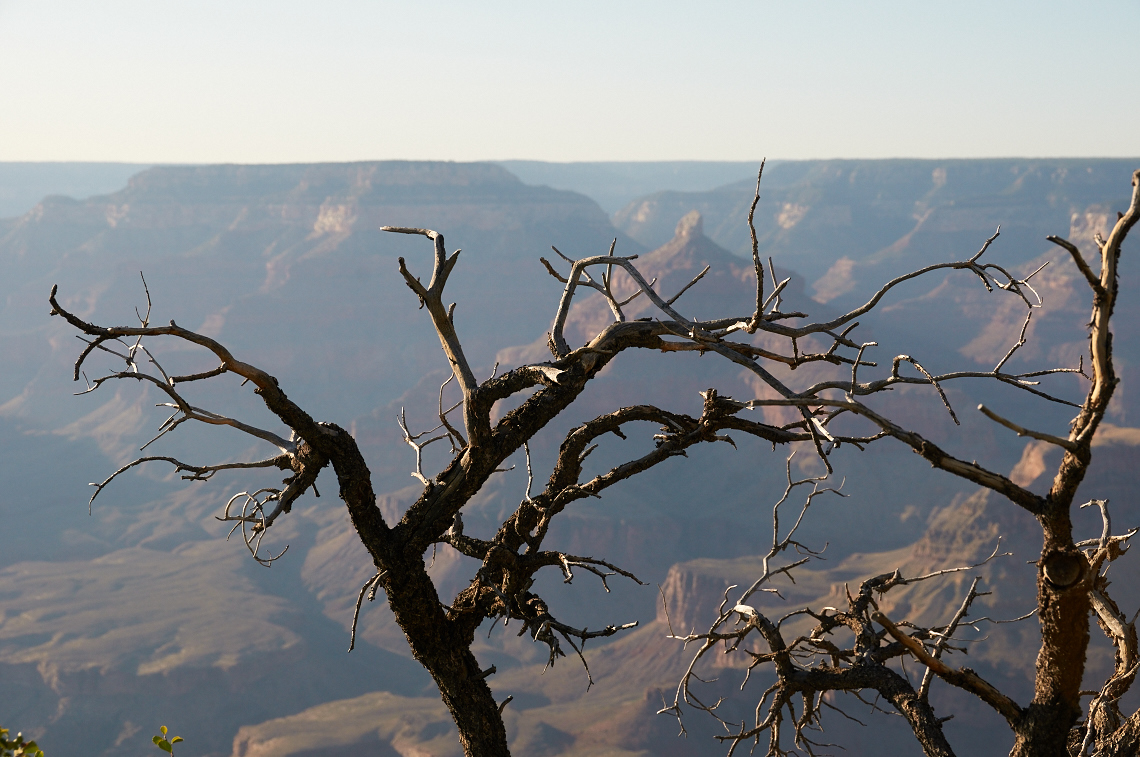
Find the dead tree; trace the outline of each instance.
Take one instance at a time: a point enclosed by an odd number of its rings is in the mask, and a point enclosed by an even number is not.
[[[1091,443],[1118,382],[1113,366],[1110,322],[1118,294],[1118,264],[1123,241],[1140,216],[1140,171],[1135,172],[1130,206],[1117,220],[1107,239],[1096,234],[1101,270],[1094,272],[1077,246],[1057,236],[1047,237],[1069,253],[1092,293],[1089,360],[1088,391],[1075,416],[1066,437],[1026,428],[981,405],[977,410],[1013,432],[1058,446],[1065,451],[1047,495],[1039,496],[975,462],[959,459],[866,406],[859,398],[894,380],[900,359],[896,357],[890,377],[859,384],[853,366],[850,384],[828,387],[843,397],[788,398],[787,403],[809,408],[812,415],[845,413],[867,419],[884,434],[905,443],[934,466],[991,490],[1032,514],[1041,528],[1043,541],[1037,565],[1036,611],[1041,630],[1033,699],[1023,707],[969,668],[950,666],[941,658],[960,644],[953,638],[979,594],[976,578],[956,611],[940,626],[928,627],[880,612],[875,599],[898,587],[978,566],[967,566],[909,578],[897,571],[866,578],[842,608],[800,609],[773,620],[746,603],[760,591],[773,591],[770,579],[808,562],[810,555],[777,567],[773,561],[782,551],[799,546],[793,535],[814,497],[826,492],[817,478],[793,481],[789,465],[788,488],[774,515],[796,487],[812,486],[793,528],[781,537],[776,517],[771,550],[764,559],[762,574],[733,601],[726,590],[718,616],[707,631],[675,637],[698,647],[670,705],[661,710],[682,719],[684,704],[720,718],[717,702],[705,703],[694,688],[696,664],[715,648],[748,656],[748,674],[770,665],[777,681],[762,693],[753,723],[722,723],[735,731],[718,738],[731,744],[729,750],[765,739],[767,757],[803,752],[814,755],[813,728],[818,730],[827,692],[875,693],[904,717],[927,755],[945,757],[954,754],[927,696],[935,677],[978,698],[1004,718],[1016,738],[1012,754],[1018,757],[1122,757],[1140,752],[1140,710],[1125,718],[1118,705],[1140,670],[1135,613],[1130,617],[1109,597],[1106,573],[1111,562],[1123,554],[1138,528],[1114,535],[1106,501],[1095,499],[1079,507],[1099,507],[1104,527],[1099,537],[1077,540],[1073,533],[1072,514],[1077,492],[1091,462]],[[1081,692],[1090,635],[1090,614],[1116,649],[1114,671],[1097,691]],[[911,657],[926,669],[917,691],[890,663]],[[994,378],[1017,385],[1035,375],[1005,376],[1001,369],[1024,340],[1024,327],[1020,339],[994,370]],[[807,617],[815,623],[808,633],[789,638],[784,624]],[[779,400],[756,400],[746,406],[777,404]],[[951,376],[932,377],[934,385]],[[1085,710],[1081,696],[1092,696]]]
[[[912,445],[936,465],[995,488],[1042,517],[1050,537],[1046,565],[1071,571],[1076,555],[1062,511],[982,467],[959,461],[871,410],[858,400],[901,384],[934,385],[957,378],[988,377],[1035,393],[1032,376],[1003,373],[1004,361],[992,371],[932,375],[909,355],[895,357],[888,377],[860,383],[857,369],[876,367],[862,356],[868,345],[850,338],[856,323],[900,283],[938,271],[966,271],[1032,305],[1035,295],[1029,282],[981,259],[996,235],[968,260],[933,265],[888,281],[865,305],[825,322],[812,321],[807,314],[780,311],[780,295],[788,281],[777,282],[771,263],[765,271],[753,231],[755,305],[752,312],[701,321],[684,316],[676,294],[659,294],[630,258],[608,254],[571,261],[565,275],[543,259],[549,272],[565,284],[549,333],[551,361],[520,366],[480,382],[466,358],[457,332],[454,305],[445,305],[444,290],[460,253],[448,253],[441,233],[425,229],[385,227],[386,231],[424,236],[433,243],[435,261],[426,286],[400,258],[398,271],[432,321],[463,400],[448,410],[440,403],[438,434],[413,434],[401,420],[407,442],[415,448],[422,493],[397,523],[386,522],[377,504],[368,467],[351,435],[336,424],[317,421],[288,397],[273,375],[236,357],[218,341],[175,324],[151,326],[149,303],[137,326],[101,326],[85,321],[61,306],[53,287],[50,312],[67,320],[87,342],[73,369],[77,381],[87,358],[99,350],[124,361],[125,367],[92,380],[88,392],[114,379],[151,383],[167,397],[171,414],[159,429],[159,438],[187,421],[230,426],[275,446],[277,453],[258,461],[200,465],[168,456],[141,456],[96,486],[95,497],[119,474],[144,462],[166,461],[187,479],[206,480],[223,470],[277,468],[288,473],[283,482],[232,496],[220,517],[240,529],[254,558],[267,563],[279,556],[261,552],[264,534],[314,483],[320,471],[331,465],[355,530],[377,569],[360,591],[357,603],[381,589],[416,658],[431,673],[457,726],[465,754],[486,757],[509,754],[501,710],[486,680],[493,667],[484,671],[470,649],[477,628],[486,619],[519,621],[534,640],[548,646],[550,662],[565,654],[563,642],[579,655],[588,639],[613,635],[635,622],[591,632],[558,620],[532,586],[540,568],[558,568],[569,582],[577,569],[599,575],[634,576],[599,558],[564,553],[544,545],[553,518],[577,500],[594,496],[699,444],[731,440],[727,432],[750,435],[776,445],[804,443],[831,469],[828,454],[839,444],[863,445],[892,435]],[[707,389],[700,413],[692,416],[646,404],[618,408],[572,429],[564,438],[544,489],[526,494],[491,539],[464,534],[461,513],[467,503],[512,454],[528,450],[528,442],[579,398],[588,383],[623,352],[634,349],[715,354],[753,373],[781,399],[741,403]],[[284,428],[268,431],[192,405],[181,393],[184,385],[230,373],[243,377]],[[584,481],[583,463],[604,434],[626,439],[626,431],[645,421],[660,427],[651,450]],[[443,543],[480,562],[468,586],[444,604],[427,572],[424,554]],[[598,292],[612,311],[613,321],[583,346],[571,346],[563,334],[570,308],[583,289]],[[178,340],[201,346],[217,363],[190,375],[168,375],[146,345],[152,339]],[[828,381],[794,392],[764,366],[797,366],[819,361],[850,368],[850,380]],[[1110,374],[1098,378],[1095,406],[1070,445],[1065,470],[1078,471],[1114,381]],[[659,317],[628,320],[613,283],[621,270],[656,308]],[[1039,710],[1045,716],[1068,710],[1075,694],[1068,677],[1049,685]],[[419,468],[419,450],[434,441],[451,441],[451,462],[430,477]],[[799,419],[783,426],[752,421],[744,410],[765,404],[792,405]],[[871,419],[879,427],[866,434],[841,434],[832,423],[851,414]],[[1088,606],[1088,591],[1056,590],[1067,614]],[[1106,325],[1115,291],[1113,267],[1098,290]],[[495,404],[513,399],[520,404],[493,422]],[[1104,249],[1117,250],[1130,221],[1116,231]],[[765,347],[773,337],[786,340],[786,352]],[[1107,344],[1102,344],[1097,370],[1107,364]],[[1083,587],[1091,574],[1082,567],[1076,580]],[[1071,473],[1063,486],[1079,483],[1080,473]]]

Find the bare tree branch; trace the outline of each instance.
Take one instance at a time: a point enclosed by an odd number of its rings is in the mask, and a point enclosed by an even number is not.
[[[871,618],[887,629],[888,633],[907,648],[915,658],[947,682],[972,693],[995,709],[1016,730],[1025,712],[1018,705],[968,668],[956,669],[951,668],[926,651],[923,645],[904,633],[881,612],[874,612]]]
[[[982,595],[977,592],[977,586],[981,579],[977,575],[973,580],[965,598],[946,629],[936,633],[934,648],[930,656],[936,660],[940,659],[947,644],[966,615],[974,599]],[[925,701],[927,699],[934,672],[933,668],[927,667],[918,692],[919,698]]]
[[[978,410],[992,420],[1007,428],[1014,431],[1020,436],[1026,436],[1053,444],[1069,450],[1073,450],[1077,449],[1077,445],[1070,440],[1031,430],[1018,425],[1000,416],[980,403]]]

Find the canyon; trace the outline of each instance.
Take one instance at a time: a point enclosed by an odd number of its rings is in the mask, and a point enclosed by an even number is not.
[[[697,318],[752,310],[746,217],[755,179],[703,191],[664,191],[637,198],[611,216],[582,193],[525,184],[499,164],[380,162],[357,164],[151,167],[117,191],[80,200],[51,195],[20,216],[0,219],[0,482],[0,713],[56,756],[151,754],[149,736],[161,721],[186,738],[185,752],[198,755],[459,755],[448,715],[381,601],[364,606],[353,653],[345,653],[357,591],[374,572],[326,478],[266,538],[288,553],[268,570],[256,564],[215,518],[228,498],[252,482],[238,473],[189,484],[158,465],[124,474],[87,509],[88,483],[102,481],[158,431],[157,393],[111,386],[78,398],[71,367],[82,346],[48,311],[47,292],[58,284],[61,302],[89,321],[129,323],[152,296],[156,323],[172,320],[222,341],[237,356],[268,371],[313,416],[349,428],[367,457],[384,517],[396,518],[420,493],[396,415],[429,429],[448,366],[428,320],[398,275],[396,258],[426,271],[423,241],[380,233],[383,224],[435,228],[464,251],[449,286],[458,330],[476,373],[548,359],[546,336],[562,286],[539,263],[552,244],[572,258],[604,253],[612,240],[667,292],[676,292],[707,264],[711,272],[678,302]],[[585,575],[568,586],[554,573],[540,589],[562,619],[591,627],[638,620],[640,627],[586,652],[594,686],[572,658],[544,672],[544,648],[499,627],[480,638],[477,656],[500,671],[490,681],[498,697],[514,696],[504,713],[517,755],[692,755],[716,753],[713,722],[686,715],[687,738],[661,709],[688,662],[682,643],[668,637],[709,621],[729,584],[749,584],[771,539],[771,507],[784,489],[786,452],[737,438],[739,448],[697,449],[564,514],[548,541],[568,551],[605,558],[635,573],[647,586],[611,580],[609,594]],[[1074,367],[1085,350],[1089,304],[1069,256],[1043,238],[1056,233],[1088,248],[1124,200],[1134,161],[1042,160],[785,162],[766,168],[755,219],[762,253],[772,257],[787,308],[823,315],[847,311],[892,276],[936,261],[968,258],[1001,225],[989,258],[1023,274],[1049,263],[1034,281],[1043,301],[1010,368]],[[799,540],[824,553],[766,601],[772,608],[827,604],[867,576],[897,568],[911,574],[978,562],[996,547],[1014,553],[975,571],[892,595],[890,610],[931,621],[953,612],[975,572],[992,591],[977,612],[1003,618],[1021,616],[1032,604],[1034,529],[1012,507],[933,470],[901,446],[882,441],[865,451],[843,448],[832,457],[846,497],[819,501],[804,520]],[[879,341],[872,360],[911,353],[932,371],[990,369],[1018,339],[1024,307],[963,273],[911,281],[860,324],[861,339]],[[981,381],[946,386],[963,426],[954,426],[930,386],[896,391],[883,407],[930,439],[1040,489],[1052,452],[986,420],[973,409],[982,401],[1058,434],[1070,412]],[[562,435],[576,423],[623,405],[650,401],[677,412],[699,413],[701,389],[748,400],[759,390],[740,370],[692,355],[623,355],[571,412],[537,436],[530,452],[538,480],[548,474]],[[1126,295],[1117,307],[1114,336],[1121,383],[1084,494],[1110,500],[1118,523],[1136,523],[1135,470],[1140,461],[1140,302]],[[1031,689],[1035,622],[988,627],[969,651],[969,663],[1023,701]],[[834,718],[835,738],[853,754],[920,754],[898,725],[850,701],[843,708],[877,729]],[[522,456],[464,511],[467,533],[489,533],[527,489]],[[162,454],[213,461],[265,453],[235,433],[182,429],[162,441]],[[1001,723],[966,700],[936,689],[937,707],[958,714],[948,733],[964,750],[1006,738]],[[194,394],[201,406],[270,424],[256,398],[233,383]],[[445,546],[426,557],[444,596],[470,580],[472,563]],[[575,304],[565,334],[575,347],[611,317],[596,297]],[[756,702],[736,691],[744,672],[726,657],[709,694],[732,696],[725,710],[745,718]],[[212,368],[200,353],[168,347],[155,356],[176,371]],[[626,457],[641,440],[607,441],[594,454],[597,466]],[[839,369],[808,366],[781,374],[795,388]],[[789,464],[794,475],[818,475],[823,469],[806,449]],[[1049,377],[1049,391],[1077,398],[1079,377]],[[1121,291],[1140,292],[1140,267],[1123,260]],[[1111,649],[1100,644],[1090,659],[1090,678],[1111,667]],[[1120,580],[1122,606],[1140,604],[1136,581]],[[424,471],[441,468],[447,457],[429,447]],[[1088,536],[1099,534],[1099,516],[1087,511]],[[1134,577],[1131,556],[1113,568]],[[630,317],[651,315],[635,302]]]

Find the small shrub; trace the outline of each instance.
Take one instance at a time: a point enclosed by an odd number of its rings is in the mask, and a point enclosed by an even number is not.
[[[8,739],[9,729],[4,728],[0,728],[0,757],[44,757],[44,753],[38,746],[35,741],[25,742],[21,733],[17,733],[13,739]]]
[[[173,745],[182,741],[181,737],[173,736],[168,741],[167,737],[168,731],[167,727],[164,725],[160,727],[161,735],[155,735],[152,739],[153,743],[166,753],[173,754]]]

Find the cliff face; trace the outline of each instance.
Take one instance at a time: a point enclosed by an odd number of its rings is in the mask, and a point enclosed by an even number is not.
[[[526,186],[500,168],[486,164],[394,163],[300,166],[157,167],[135,177],[124,191],[82,202],[52,197],[19,220],[0,240],[0,263],[5,267],[2,351],[20,353],[12,341],[21,332],[47,333],[41,314],[44,294],[56,282],[64,299],[88,316],[125,318],[143,297],[137,271],[147,274],[158,313],[225,338],[230,345],[258,358],[271,353],[277,365],[318,404],[325,392],[309,391],[318,380],[313,366],[344,364],[345,354],[354,356],[342,378],[352,382],[351,393],[392,400],[435,364],[434,333],[409,303],[396,269],[396,257],[405,256],[414,270],[430,265],[430,245],[425,241],[378,232],[381,225],[394,223],[444,229],[449,239],[468,248],[451,291],[460,305],[459,324],[474,360],[481,365],[502,345],[529,341],[542,333],[532,314],[549,310],[558,288],[534,259],[553,242],[579,255],[606,249],[612,229],[601,210],[587,198],[568,192]],[[1,404],[26,388],[20,372],[0,379]],[[508,281],[513,297],[497,297]],[[628,253],[641,251],[638,245],[625,242]],[[381,347],[374,335],[388,334]]]
[[[54,197],[0,230],[0,349],[7,370],[0,372],[0,526],[10,537],[0,555],[0,679],[0,707],[60,754],[150,754],[147,728],[164,721],[206,754],[361,753],[450,754],[455,742],[424,673],[406,657],[406,644],[384,608],[365,605],[354,656],[343,655],[356,592],[373,571],[334,496],[335,481],[318,481],[323,498],[302,501],[271,535],[290,552],[268,572],[253,564],[213,520],[227,497],[255,482],[235,476],[189,486],[157,468],[125,476],[84,512],[85,483],[102,480],[154,433],[156,394],[109,390],[70,399],[74,338],[44,311],[51,283],[82,317],[128,323],[145,300],[137,272],[145,272],[157,323],[171,319],[217,337],[243,359],[270,370],[303,407],[354,432],[372,468],[384,517],[395,520],[420,491],[408,474],[414,461],[393,418],[404,407],[414,430],[432,424],[446,365],[433,331],[396,272],[398,255],[420,276],[429,272],[427,241],[378,232],[383,223],[431,227],[465,250],[449,285],[459,333],[478,373],[547,358],[546,332],[562,287],[536,261],[552,243],[572,257],[603,253],[613,238],[671,298],[708,264],[711,271],[677,301],[688,316],[747,315],[753,308],[752,260],[738,257],[749,188],[645,198],[638,224],[618,223],[656,248],[651,252],[612,227],[598,206],[577,194],[527,186],[493,165],[426,163],[153,168],[120,193],[79,202]],[[785,487],[784,452],[736,438],[739,449],[699,449],[564,515],[549,537],[561,549],[610,559],[650,583],[649,589],[613,582],[608,596],[583,576],[567,587],[553,574],[539,587],[561,619],[585,626],[641,619],[644,628],[592,651],[588,659],[597,684],[584,699],[585,676],[572,662],[540,676],[541,649],[500,629],[480,641],[479,657],[499,666],[495,689],[517,697],[506,712],[520,754],[705,754],[713,731],[675,740],[675,724],[653,715],[687,662],[668,630],[655,584],[660,584],[678,634],[709,621],[729,584],[751,582],[770,537],[770,507]],[[1001,217],[1004,235],[989,254],[1028,273],[1050,251],[1023,240],[1018,219],[1065,220],[1044,230],[1085,244],[1122,188],[1108,162],[1025,169],[984,161],[933,166],[896,163],[808,164],[773,170],[758,215],[764,255],[774,254],[776,278],[790,277],[784,307],[823,316],[840,312],[865,283],[950,250],[972,253]],[[881,570],[929,571],[986,556],[1001,533],[1018,556],[994,564],[992,610],[1012,618],[1035,536],[1007,505],[977,495],[897,446],[861,452],[842,448],[833,457],[851,497],[814,506],[800,535],[829,558],[782,590],[789,604],[835,601],[844,585]],[[884,344],[874,360],[909,351],[934,371],[964,364],[991,367],[1017,338],[1024,312],[967,276],[934,277],[902,292],[859,330]],[[629,354],[615,362],[575,407],[531,445],[537,484],[544,480],[567,428],[627,403],[653,402],[676,412],[699,413],[701,389],[752,398],[761,388],[736,368],[694,355]],[[946,386],[964,425],[956,428],[927,386],[893,393],[889,414],[957,452],[984,459],[1039,488],[1050,453],[994,426],[969,408],[996,400],[1007,414],[1060,430],[1066,416],[976,384]],[[1120,522],[1129,522],[1135,453],[1135,303],[1121,302],[1116,336],[1124,380],[1085,492],[1112,498]],[[1077,363],[1088,306],[1067,260],[1054,256],[1037,280],[1047,306],[1035,312],[1028,343],[1009,364],[1026,369]],[[465,516],[468,533],[490,533],[526,490],[525,462],[485,485]],[[892,610],[928,619],[961,600],[961,579],[900,595]],[[257,455],[242,438],[191,433],[164,451],[216,460]],[[572,308],[566,334],[577,347],[612,317],[599,297],[584,297]],[[254,397],[232,385],[195,394],[195,401],[270,423]],[[444,547],[428,559],[447,599],[473,573],[471,563]],[[639,455],[656,429],[644,428],[625,442],[608,438],[590,459],[600,469]],[[1032,626],[1023,624],[975,651],[996,668]],[[845,373],[828,365],[777,372],[793,388]],[[169,349],[156,355],[169,367],[211,369],[196,352]],[[1081,390],[1073,377],[1060,377],[1050,388],[1071,397]],[[793,473],[819,472],[806,450],[793,461]],[[641,297],[625,309],[630,318],[652,315]],[[1123,266],[1127,292],[1140,290],[1135,267]],[[1003,674],[1024,682],[1025,666],[1010,664]],[[429,448],[425,471],[446,462]],[[915,232],[921,203],[933,209]],[[843,738],[859,754],[858,731]]]
[[[1074,215],[1101,214],[1122,202],[1121,187],[1127,188],[1135,160],[1056,160],[997,159],[991,160],[857,160],[801,161],[775,164],[765,169],[755,221],[762,252],[802,274],[823,300],[861,301],[882,277],[880,264],[899,260],[915,267],[942,259],[961,259],[973,253],[999,224],[1005,233],[1002,250],[1007,260],[1025,261],[1048,247],[1043,237],[1068,228]],[[751,250],[746,219],[755,186],[755,177],[707,192],[662,192],[638,199],[614,215],[614,225],[651,248],[668,241],[676,219],[695,208],[703,214],[710,239],[739,255]],[[834,269],[831,281],[821,280]],[[853,276],[837,275],[846,268]]]

